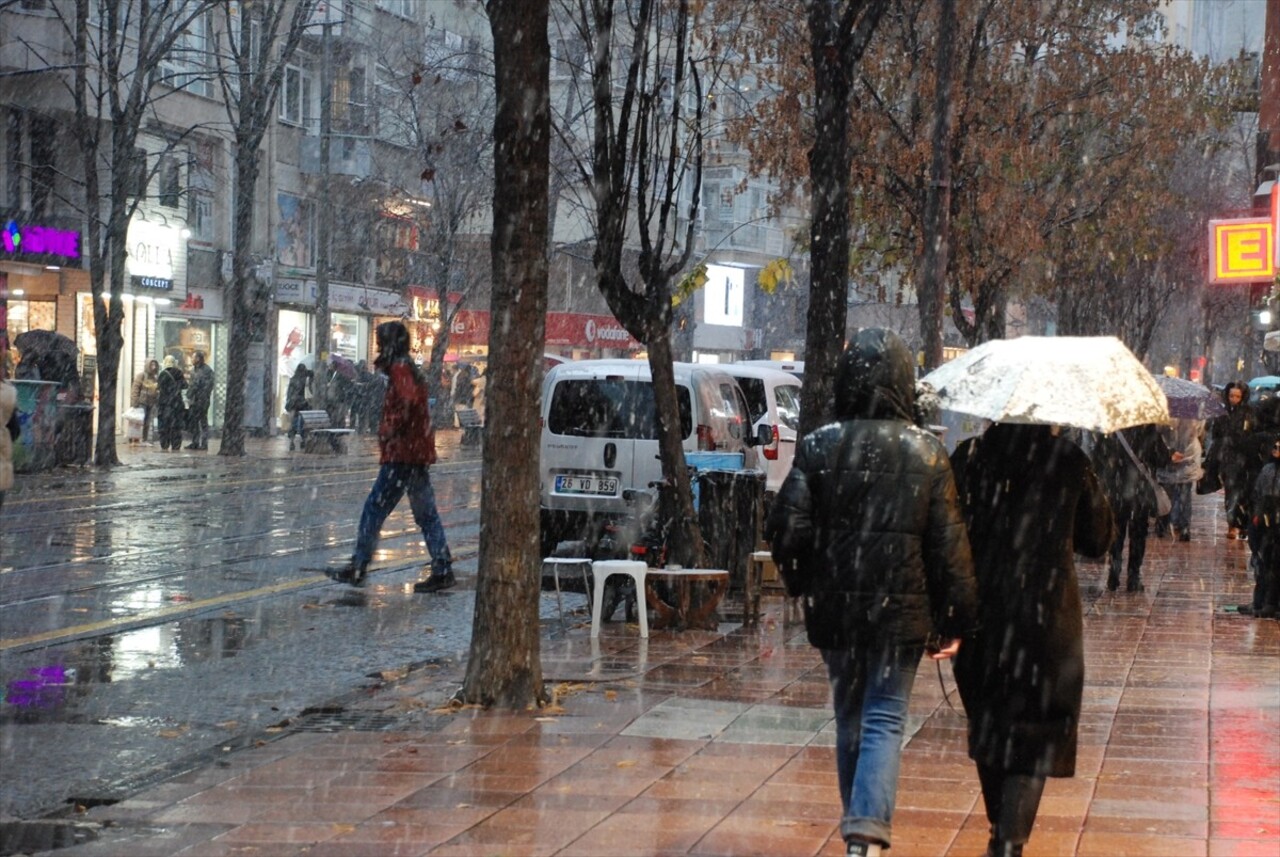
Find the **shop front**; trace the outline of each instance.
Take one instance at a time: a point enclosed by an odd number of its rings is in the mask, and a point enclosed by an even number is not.
[[[399,319],[408,314],[408,307],[399,294],[386,290],[341,283],[329,283],[330,328],[327,351],[355,363],[365,361],[371,365],[376,353],[373,331],[377,323],[388,317]],[[287,384],[301,362],[315,369],[317,337],[315,326],[316,284],[314,279],[283,278],[276,281],[276,301],[277,305],[275,386],[273,399],[278,418],[283,415]]]
[[[74,292],[88,288],[88,272],[81,269],[81,236],[75,224],[66,219],[55,219],[49,223],[37,222],[19,212],[0,213],[0,357],[7,353],[11,363],[16,362],[14,339],[29,330],[50,330],[73,336]],[[69,295],[62,300],[62,311],[58,312],[60,295]],[[63,328],[58,325],[61,317]]]
[[[613,357],[630,358],[638,357],[643,350],[643,345],[638,341],[611,315],[601,315],[551,312],[547,314],[546,327],[546,353],[572,359],[588,359]]]

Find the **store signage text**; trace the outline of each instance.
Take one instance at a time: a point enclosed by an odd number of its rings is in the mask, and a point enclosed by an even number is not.
[[[130,222],[128,237],[128,270],[132,276],[174,280],[174,252],[180,240],[180,233],[171,227],[136,219]]]
[[[173,279],[167,278],[148,276],[135,276],[131,277],[134,285],[146,288],[164,290],[168,291],[173,289]]]
[[[33,224],[21,226],[14,220],[9,220],[3,229],[1,241],[5,252],[13,254],[34,255],[54,255],[63,257],[69,260],[79,260],[80,256],[79,242],[80,236],[76,231],[64,230]]]
[[[1209,255],[1209,282],[1217,284],[1242,283],[1272,280],[1276,273],[1275,254],[1275,238],[1270,217],[1223,220],[1210,220],[1209,225],[1210,250]]]

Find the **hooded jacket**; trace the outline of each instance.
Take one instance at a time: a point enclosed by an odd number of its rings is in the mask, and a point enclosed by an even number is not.
[[[819,648],[844,648],[862,641],[890,639],[903,644],[919,644],[934,629],[945,637],[965,636],[975,628],[976,590],[969,544],[957,499],[955,483],[945,449],[935,436],[911,423],[915,380],[910,353],[902,339],[887,330],[862,330],[841,358],[836,377],[835,412],[838,420],[804,437],[771,512],[766,533],[790,591],[803,595],[809,641]]]

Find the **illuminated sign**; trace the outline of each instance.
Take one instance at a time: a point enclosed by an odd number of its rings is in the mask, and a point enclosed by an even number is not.
[[[708,324],[742,327],[744,318],[745,273],[743,268],[717,265],[707,265],[707,280],[704,290],[704,321]]]
[[[135,277],[171,281],[175,279],[175,254],[180,249],[181,236],[178,229],[136,218],[129,223],[127,241],[128,253],[127,264],[128,272]]]
[[[1272,231],[1275,242],[1274,264],[1280,269],[1280,177],[1278,177],[1273,184],[1270,196],[1270,210]]]
[[[1270,218],[1246,218],[1227,220],[1210,220],[1209,225],[1210,250],[1209,255],[1209,282],[1214,283],[1244,283],[1272,280],[1276,270],[1274,229]]]
[[[154,277],[148,276],[132,276],[132,282],[137,286],[154,289],[169,290],[173,290],[173,280],[169,278]]]
[[[80,259],[79,233],[75,231],[58,229],[34,224],[20,225],[14,220],[8,220],[0,234],[0,239],[5,253],[27,255],[54,255],[75,261]]]

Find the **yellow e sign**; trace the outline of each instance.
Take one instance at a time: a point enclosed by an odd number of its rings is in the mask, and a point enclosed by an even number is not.
[[[1275,275],[1274,249],[1275,245],[1274,230],[1270,218],[1245,218],[1239,219],[1209,221],[1209,282],[1214,283],[1238,283],[1271,280]]]

